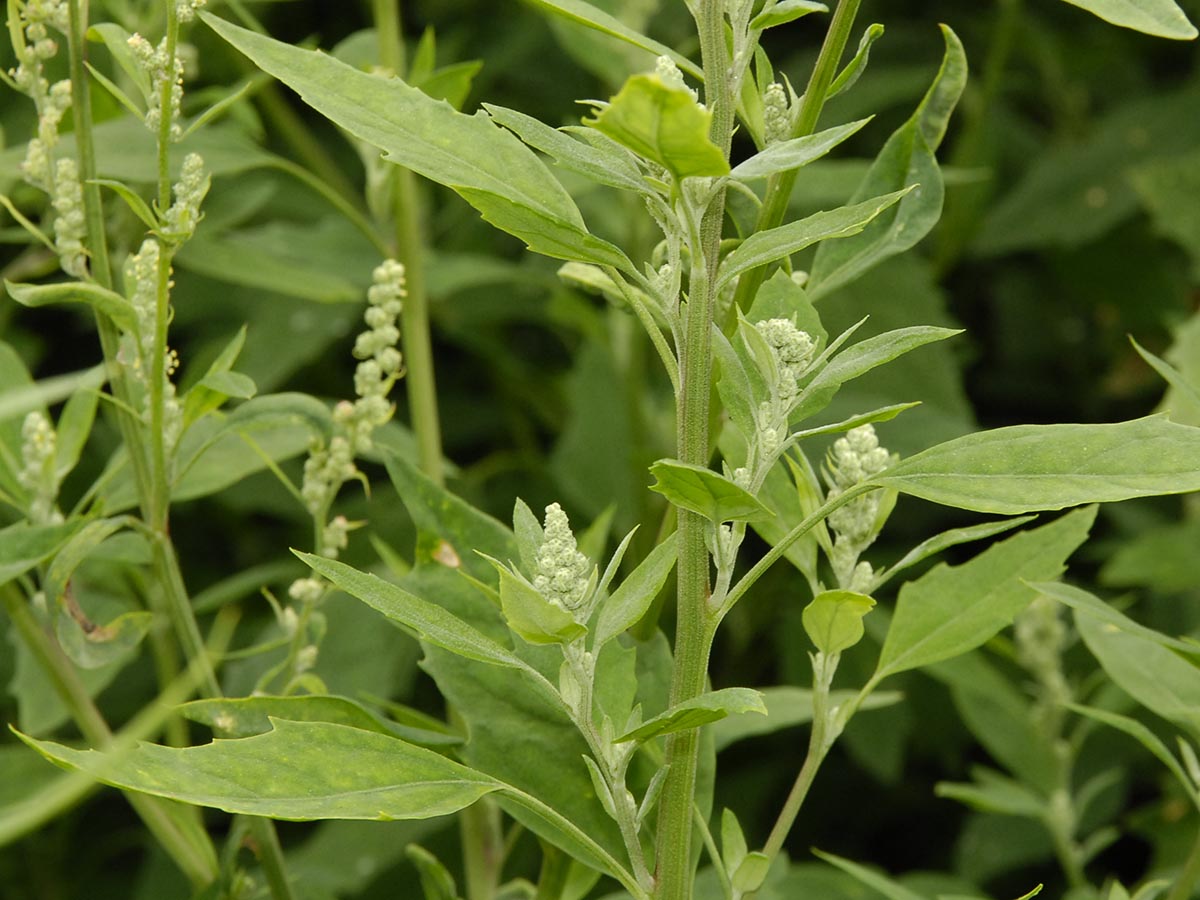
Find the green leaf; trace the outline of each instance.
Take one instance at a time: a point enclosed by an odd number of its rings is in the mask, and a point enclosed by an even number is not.
[[[587,629],[576,622],[569,611],[550,602],[522,576],[495,560],[491,560],[499,575],[501,604],[505,619],[510,628],[523,639],[533,644],[556,644],[569,643],[584,635]]]
[[[718,272],[717,289],[721,289],[742,273],[782,258],[821,241],[847,237],[857,234],[885,210],[902,200],[911,188],[901,190],[833,210],[820,212],[794,222],[751,235],[725,257]]]
[[[732,885],[735,890],[744,893],[751,893],[761,887],[766,878],[771,865],[771,858],[761,851],[751,851],[746,856],[733,872],[731,878]]]
[[[294,551],[299,558],[343,590],[414,632],[423,639],[467,658],[505,667],[528,669],[528,665],[509,651],[442,607],[419,598],[395,585],[341,563],[311,554]]]
[[[583,244],[591,238],[571,197],[532,151],[482,112],[468,117],[397,78],[383,78],[363,72],[321,53],[297,48],[202,13],[202,17],[212,28],[261,68],[298,92],[307,104],[358,138],[385,151],[386,159],[461,193],[468,202],[480,201],[484,214],[501,227],[514,227],[513,233],[533,245],[548,242],[547,222],[559,241],[569,231]],[[502,213],[497,197],[516,209]],[[537,223],[531,232],[525,232],[531,221]]]
[[[665,55],[673,59],[680,69],[698,79],[703,80],[703,71],[686,57],[669,47],[651,39],[628,27],[618,19],[601,9],[582,0],[525,0],[530,4],[550,13],[623,41],[657,56]]]
[[[804,388],[792,418],[803,419],[815,414],[827,405],[840,386],[878,367],[920,347],[956,336],[963,330],[931,326],[915,326],[895,330],[859,341],[837,354],[823,367]]]
[[[188,719],[207,725],[225,737],[240,738],[266,733],[272,729],[271,718],[298,722],[324,722],[352,727],[402,739],[413,744],[430,747],[459,745],[462,739],[450,734],[388,721],[361,704],[346,697],[326,695],[278,696],[255,695],[250,697],[208,699],[192,701],[179,707],[179,712]]]
[[[901,571],[951,547],[988,538],[1021,526],[1033,520],[1035,516],[1023,516],[962,528],[950,529],[923,541],[907,553],[898,561],[877,575],[876,587],[889,580]]]
[[[1028,787],[1015,780],[983,767],[975,765],[971,771],[975,783],[959,783],[939,782],[935,787],[935,795],[956,800],[978,811],[1006,815],[1018,816],[1040,820],[1047,812],[1047,800]]]
[[[1114,587],[1147,587],[1163,593],[1178,593],[1190,591],[1200,582],[1200,554],[1195,553],[1200,544],[1200,518],[1165,523],[1160,526],[1142,529],[1120,542],[1101,568],[1099,580],[1102,585]]]
[[[1038,595],[1026,582],[1051,580],[1063,571],[1066,560],[1086,538],[1097,511],[1092,507],[1070,513],[1047,525],[1022,532],[994,545],[965,564],[953,567],[941,563],[917,580],[903,585],[873,679],[877,680],[897,673],[948,659],[981,645],[1003,628]]]
[[[949,118],[963,90],[967,76],[967,60],[961,43],[949,26],[941,25],[946,51],[941,67],[928,91],[910,119],[889,138],[851,199],[856,201],[904,188],[913,190],[886,214],[880,217],[854,239],[819,247],[810,274],[809,290],[814,301],[851,281],[882,260],[911,248],[928,233],[940,217],[944,193],[943,181],[934,155],[945,133]]]
[[[58,478],[63,478],[74,469],[80,458],[90,435],[100,397],[100,391],[83,383],[68,399],[57,421],[57,439],[55,459],[55,473]]]
[[[500,230],[518,237],[526,242],[528,249],[549,257],[563,260],[588,262],[598,265],[615,267],[629,274],[637,274],[636,268],[618,247],[591,234],[577,224],[546,214],[542,211],[514,204],[508,198],[493,192],[460,187],[456,190],[469,203],[479,211],[484,220]]]
[[[79,519],[66,522],[48,525],[31,525],[25,522],[19,522],[0,530],[0,584],[6,583],[30,570],[51,556],[84,525]]]
[[[676,541],[673,534],[659,543],[609,597],[603,601],[596,624],[593,652],[639,622],[662,587],[675,564],[677,557]]]
[[[799,168],[823,156],[864,127],[872,119],[867,118],[828,129],[812,135],[774,143],[736,166],[730,172],[731,177],[745,180],[765,178],[778,173]]]
[[[520,551],[513,535],[503,524],[432,481],[410,461],[395,453],[387,455],[388,474],[398,494],[418,528],[417,564],[431,561],[451,569],[460,569],[472,577],[491,585],[497,584],[494,569],[485,557],[507,560],[520,558]]]
[[[85,669],[97,669],[128,659],[141,643],[153,623],[154,615],[149,611],[135,610],[122,614],[102,625],[80,620],[60,610],[55,619],[55,632],[61,647],[74,664]]]
[[[875,605],[874,599],[863,594],[845,590],[832,590],[820,593],[804,608],[802,615],[802,622],[806,632],[818,651],[827,655],[838,654],[858,643],[864,634],[863,618]]]
[[[537,119],[517,111],[485,103],[484,108],[496,122],[515,133],[523,142],[548,155],[561,167],[581,175],[593,182],[640,193],[647,193],[649,189],[631,155],[621,147],[614,152],[606,152],[547,125]]]
[[[1138,353],[1171,387],[1198,408],[1200,408],[1200,390],[1193,384],[1177,369],[1169,363],[1142,347],[1131,335],[1130,341]]]
[[[1185,659],[1159,642],[1078,608],[1075,613],[1075,622],[1081,636],[1108,676],[1121,688],[1149,710],[1189,731],[1193,738],[1200,737],[1200,670],[1194,662]]]
[[[875,23],[871,25],[864,31],[855,54],[831,83],[826,95],[827,100],[831,99],[848,90],[856,83],[865,70],[869,60],[870,49],[874,42],[884,35],[885,29],[883,25]]]
[[[761,12],[751,20],[750,25],[752,29],[763,30],[794,21],[811,13],[820,12],[828,12],[828,8],[825,4],[811,0],[782,0],[772,7]]]
[[[768,712],[764,717],[747,716],[730,717],[713,724],[711,730],[718,751],[745,739],[767,734],[810,722],[813,715],[812,691],[808,689],[789,686],[771,686],[758,689]],[[895,691],[874,691],[860,705],[859,712],[891,706],[903,700],[903,694]],[[830,693],[830,705],[839,706],[857,697],[859,691],[835,690]]]
[[[179,749],[143,743],[126,752],[79,751],[54,743],[17,735],[53,762],[86,772],[105,784],[232,812],[290,820],[334,818],[380,820],[426,818],[454,813],[502,787],[499,782],[434,752],[379,734],[337,724],[275,720],[272,732],[236,740],[218,740],[202,746]]]
[[[1079,714],[1103,723],[1123,732],[1136,740],[1169,769],[1183,787],[1188,796],[1196,803],[1197,787],[1173,753],[1167,747],[1147,726],[1135,719],[1107,710],[1074,703],[1065,703],[1067,708]]]
[[[933,502],[975,511],[1008,514],[1060,509],[1070,506],[1200,490],[1200,429],[1172,423],[1160,415],[1121,423],[1093,425],[1027,425],[988,430],[948,441],[899,462],[872,481]]]
[[[712,114],[703,108],[686,88],[668,87],[657,74],[633,75],[596,117],[584,122],[637,154],[666,168],[677,178],[696,176],[720,176],[730,173],[729,165],[722,152],[709,138]]]
[[[616,739],[617,743],[631,741],[642,742],[661,735],[687,730],[720,720],[732,714],[755,712],[765,715],[767,711],[761,694],[755,690],[744,688],[726,688],[720,690],[708,692],[673,706]]]
[[[55,602],[60,602],[70,579],[76,569],[102,542],[117,533],[132,526],[132,519],[122,516],[89,521],[77,530],[56,554],[43,579],[42,588],[48,598]]]
[[[1174,0],[1066,0],[1066,2],[1086,10],[1113,24],[1163,38],[1189,40],[1197,36],[1197,30]]]
[[[650,489],[664,496],[674,504],[703,516],[715,523],[730,521],[742,521],[771,515],[770,510],[753,495],[729,479],[705,467],[683,463],[673,459],[661,459],[650,466],[650,473],[657,479]]]
[[[1113,626],[1119,630],[1158,644],[1165,648],[1193,656],[1200,655],[1200,644],[1174,638],[1140,624],[1094,594],[1076,586],[1057,582],[1033,582],[1029,585],[1041,593],[1078,611],[1086,613],[1091,617]]]
[[[458,900],[457,888],[454,878],[446,868],[433,854],[416,844],[410,844],[405,849],[405,853],[417,869],[421,884],[422,892],[425,900]]]
[[[928,898],[903,886],[889,878],[861,865],[839,856],[821,851],[814,848],[812,852],[817,856],[847,873],[863,884],[877,891],[889,900],[928,900]]]
[[[5,287],[10,296],[19,303],[32,308],[61,303],[81,303],[89,306],[112,321],[123,331],[134,334],[138,332],[137,315],[132,305],[124,296],[96,285],[82,282],[68,282],[42,285],[18,284],[5,280]]]
[[[744,834],[736,815],[731,809],[726,808],[722,811],[721,824],[721,856],[727,871],[734,871],[748,853],[748,848]]]

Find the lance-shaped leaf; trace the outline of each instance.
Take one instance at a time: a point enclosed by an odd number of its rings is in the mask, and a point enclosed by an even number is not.
[[[821,157],[857,132],[869,122],[870,117],[825,130],[816,134],[775,143],[734,167],[730,173],[731,177],[742,179],[752,179],[765,178],[777,173],[799,168]]]
[[[938,503],[976,511],[1009,514],[1058,509],[1081,504],[1200,490],[1200,429],[1173,423],[1159,415],[1116,424],[1082,425],[1073,424],[1012,426],[959,437],[907,458],[873,479],[875,483]]]
[[[727,688],[705,693],[671,707],[659,715],[617,738],[617,742],[637,741],[643,742],[657,736],[690,729],[723,719],[729,715],[753,712],[765,715],[767,711],[761,694],[756,690],[745,688]]]
[[[684,71],[696,78],[703,80],[703,71],[690,60],[673,49],[630,28],[611,14],[583,0],[525,0],[530,4],[552,14],[593,29],[658,56],[668,56]]]
[[[180,749],[142,743],[130,750],[112,754],[76,750],[54,743],[18,735],[54,763],[85,772],[110,785],[231,812],[291,820],[339,818],[375,820],[418,819],[450,814],[503,787],[501,783],[432,751],[380,734],[338,724],[274,720],[274,730],[257,736]]]
[[[957,656],[984,643],[1003,628],[1038,595],[1027,582],[1053,579],[1063,571],[1067,557],[1085,540],[1097,512],[1094,506],[1068,514],[1045,526],[1022,532],[993,546],[967,563],[952,567],[941,563],[917,580],[903,585],[873,680]]]
[[[901,200],[909,188],[834,210],[819,212],[804,219],[751,235],[725,257],[721,264],[717,279],[718,290],[746,271],[782,258],[821,241],[851,236],[859,233],[878,215]]]
[[[27,307],[37,307],[67,303],[81,303],[89,306],[112,321],[124,331],[136,334],[138,329],[136,313],[130,301],[120,294],[97,285],[80,282],[70,282],[41,285],[20,284],[5,281],[5,289],[14,300]]]
[[[405,725],[387,720],[355,701],[345,697],[329,695],[303,695],[299,696],[255,696],[240,698],[217,698],[192,701],[179,707],[180,713],[188,719],[207,725],[229,737],[240,738],[266,733],[272,729],[272,718],[298,722],[321,722],[343,725],[394,737],[422,746],[449,746],[461,743],[461,738],[445,732]]]
[[[341,589],[363,601],[391,619],[405,626],[423,639],[467,658],[511,668],[528,669],[528,665],[503,646],[487,637],[469,624],[436,604],[421,599],[395,585],[341,563],[316,555],[295,551],[297,556]]]
[[[633,75],[596,117],[584,122],[637,154],[666,168],[678,178],[694,176],[717,176],[729,174],[729,165],[722,152],[709,138],[712,114],[701,106],[686,88],[669,86],[656,74]]]
[[[1112,625],[1119,631],[1139,637],[1180,653],[1200,657],[1200,644],[1175,638],[1140,624],[1094,594],[1076,586],[1058,582],[1034,583],[1030,586],[1051,598],[1100,621]]]
[[[810,275],[809,290],[814,300],[851,281],[882,260],[911,248],[928,233],[940,217],[944,195],[943,180],[934,154],[944,136],[950,116],[965,86],[967,75],[967,59],[961,43],[952,30],[941,25],[946,48],[942,65],[926,95],[910,119],[890,137],[852,197],[853,202],[906,187],[918,188],[852,240],[826,244],[818,249]]]
[[[729,479],[707,468],[670,459],[661,459],[650,466],[650,473],[658,480],[650,489],[661,494],[676,505],[701,515],[715,523],[746,520],[772,515],[771,511],[752,494]]]
[[[1197,795],[1197,788],[1175,756],[1155,733],[1140,721],[1108,710],[1068,702],[1065,707],[1079,714],[1103,723],[1123,732],[1137,740],[1169,769],[1195,803],[1200,801]]]
[[[1113,24],[1156,36],[1172,39],[1189,40],[1197,37],[1197,30],[1174,0],[1066,0],[1066,2],[1086,10]]]
[[[576,241],[581,255],[566,258],[591,259],[599,240],[590,235],[573,200],[536,154],[482,111],[470,117],[395,77],[385,78],[366,73],[319,52],[299,49],[203,13],[204,21],[263,70],[291,87],[312,107],[356,137],[385,151],[385,158],[455,190],[480,209],[490,221],[536,248],[561,248]]]
[[[750,25],[752,29],[766,29],[794,21],[806,15],[816,12],[828,12],[828,8],[825,4],[811,0],[782,0],[771,8],[761,12],[752,19]]]
[[[22,521],[0,530],[0,584],[3,584],[33,568],[53,554],[82,527],[83,521],[73,520],[64,523],[34,526]]]
[[[1108,676],[1120,687],[1148,709],[1187,730],[1194,739],[1200,736],[1200,667],[1156,641],[1078,608],[1075,613],[1075,622],[1081,636]]]
[[[653,549],[602,605],[597,622],[594,643],[594,653],[606,643],[637,623],[643,616],[662,587],[677,559],[677,550],[673,534]]]

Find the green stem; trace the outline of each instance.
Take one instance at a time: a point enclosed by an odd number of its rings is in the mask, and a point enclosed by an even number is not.
[[[1166,896],[1166,900],[1187,900],[1192,896],[1194,887],[1200,880],[1200,833],[1198,833],[1197,838],[1190,851],[1182,871],[1172,886],[1170,893]]]
[[[799,773],[764,846],[763,852],[772,860],[780,852],[819,769],[837,735],[832,728],[829,694],[838,659],[837,654],[829,658],[819,651],[813,658],[814,677],[813,692],[813,721],[808,751]]]
[[[55,641],[38,623],[25,600],[11,584],[2,590],[5,610],[46,678],[89,744],[102,750],[110,746],[113,740],[112,732],[70,662]],[[151,833],[193,885],[201,888],[217,878],[218,868],[216,853],[203,830],[195,823],[188,823],[184,816],[193,814],[159,799],[127,790],[124,795]]]
[[[677,418],[677,456],[684,463],[706,466],[709,458],[709,414],[711,387],[711,333],[715,300],[715,279],[724,214],[724,191],[720,190],[711,201],[700,224],[700,246],[692,246],[691,288],[684,316],[684,344],[681,355],[681,394]],[[709,556],[705,541],[706,519],[682,508],[678,512],[677,620],[670,702],[674,705],[699,695],[704,690],[715,620],[710,611]],[[699,732],[692,729],[671,734],[666,741],[665,762],[668,768],[658,813],[656,900],[686,900],[692,896],[692,814],[699,749]],[[713,115],[711,138],[727,155],[732,133],[734,109],[729,94],[729,69],[722,0],[702,0],[698,20],[707,104]]]
[[[809,80],[800,109],[793,127],[791,138],[808,136],[814,132],[827,98],[828,89],[838,69],[860,5],[861,0],[839,0],[838,4]],[[770,177],[755,228],[756,233],[780,226],[783,221],[799,170],[794,169]],[[731,311],[738,309],[747,310],[763,281],[767,271],[766,267],[759,267],[743,274],[739,279]]]
[[[421,207],[416,179],[411,170],[396,167],[392,174],[395,256],[405,267],[406,291],[402,312],[402,338],[406,369],[406,385],[413,431],[417,439],[419,467],[437,484],[443,484],[445,477],[437,403],[424,262],[425,246],[421,226]],[[398,0],[373,0],[375,22],[378,33],[381,65],[401,78],[406,65]]]
[[[570,859],[565,853],[549,843],[541,841],[542,858],[537,887],[537,891],[534,900],[560,900],[565,889],[570,868]]]

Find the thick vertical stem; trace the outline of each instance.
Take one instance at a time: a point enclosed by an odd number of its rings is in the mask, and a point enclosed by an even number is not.
[[[689,297],[685,312],[684,340],[681,357],[681,397],[677,417],[677,456],[684,463],[707,466],[709,455],[709,413],[711,386],[711,333],[715,296],[715,277],[724,211],[724,194],[720,191],[710,204],[701,223],[699,248],[694,248]],[[680,508],[678,529],[677,618],[671,703],[680,703],[704,691],[714,618],[709,613],[710,567],[705,538],[706,520],[694,513]],[[689,730],[669,735],[666,747],[667,774],[659,807],[655,896],[661,900],[685,900],[692,896],[692,810],[699,750],[699,731]],[[729,92],[729,64],[724,35],[723,3],[718,0],[702,0],[698,22],[706,89],[706,102],[713,115],[711,138],[728,155],[734,113]]]
[[[840,0],[807,85],[802,104],[791,134],[792,138],[807,136],[814,132],[824,105],[829,87],[836,73],[848,41],[861,0]],[[763,204],[760,210],[755,231],[763,231],[779,226],[783,221],[798,172],[794,169],[769,178]],[[740,276],[731,310],[747,309],[765,278],[766,267],[759,267]]]

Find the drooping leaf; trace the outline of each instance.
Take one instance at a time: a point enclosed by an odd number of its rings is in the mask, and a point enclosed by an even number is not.
[[[708,692],[673,706],[634,729],[616,738],[617,742],[634,741],[643,742],[657,736],[690,729],[720,720],[732,714],[755,712],[765,715],[767,711],[760,692],[745,688],[726,688],[720,690]]]
[[[1172,637],[1140,624],[1094,594],[1074,585],[1055,582],[1031,582],[1031,586],[1047,596],[1075,610],[1082,612],[1123,632],[1134,635],[1180,653],[1200,656],[1200,645]]]
[[[703,516],[715,523],[746,520],[771,515],[770,511],[753,495],[729,479],[710,469],[663,458],[652,465],[650,471],[657,481],[650,489],[663,495],[674,504]]]
[[[111,756],[98,751],[79,751],[51,742],[18,735],[54,763],[86,772],[106,784],[227,811],[290,820],[337,818],[378,820],[424,818],[454,813],[502,787],[498,781],[433,752],[391,737],[339,724],[274,720],[274,728],[265,734],[182,749],[146,744]]]
[[[1066,2],[1091,12],[1102,19],[1116,25],[1159,37],[1189,41],[1197,36],[1197,30],[1174,0],[1066,0]]]
[[[106,316],[124,331],[136,334],[138,330],[137,315],[131,303],[122,295],[94,284],[82,282],[69,282],[41,285],[21,284],[5,281],[5,289],[12,298],[23,305],[31,308],[64,303],[79,303],[89,306],[99,314]]]
[[[1079,714],[1110,726],[1134,738],[1166,766],[1189,795],[1195,797],[1197,789],[1185,770],[1178,760],[1157,735],[1141,722],[1130,717],[1112,711],[1074,703],[1066,703],[1067,708]]]
[[[697,79],[703,79],[703,70],[673,49],[633,30],[618,19],[584,0],[525,0],[530,4],[546,11],[620,40],[658,56],[664,55],[673,59],[680,69]]]
[[[433,854],[416,844],[411,844],[404,849],[407,856],[417,869],[420,879],[424,900],[459,900],[455,880],[449,871]]]
[[[538,157],[509,132],[497,126],[485,112],[470,117],[394,77],[384,78],[363,72],[319,52],[304,50],[231,24],[208,14],[202,14],[206,23],[261,68],[298,92],[312,107],[356,137],[385,151],[385,158],[459,192],[470,202],[477,201],[488,219],[533,246],[557,246],[575,241],[582,245],[602,243],[588,233],[575,203]]]
[[[953,799],[981,812],[1024,817],[1040,820],[1047,812],[1047,799],[1020,782],[982,766],[975,766],[970,770],[975,782],[969,783],[938,782],[934,792],[939,796]]]
[[[296,551],[297,556],[344,591],[356,597],[428,641],[467,658],[500,666],[524,669],[529,667],[511,652],[440,606],[422,599],[373,575],[361,572],[345,564],[314,555]]]
[[[942,177],[934,155],[945,133],[950,116],[967,81],[967,59],[961,43],[949,26],[941,25],[946,49],[942,64],[931,86],[910,119],[889,138],[851,200],[857,201],[904,188],[912,190],[899,203],[850,240],[825,244],[818,249],[810,275],[809,289],[814,301],[848,283],[882,260],[911,248],[928,233],[940,217],[944,193]]]
[[[935,555],[951,547],[988,538],[1028,523],[1033,520],[1034,516],[1023,516],[962,528],[950,529],[923,541],[907,553],[898,561],[879,574],[880,579],[885,578],[889,580],[901,571],[925,559]],[[884,580],[879,580],[877,584],[882,584]]]
[[[1086,538],[1097,511],[1092,507],[1070,513],[1047,525],[1025,531],[998,543],[966,563],[953,567],[941,563],[917,580],[903,585],[873,679],[880,679],[893,674],[948,659],[981,645],[1004,627],[1038,595],[1026,582],[1050,580],[1062,573],[1067,558]]]
[[[860,232],[883,211],[901,201],[909,189],[878,196],[834,210],[820,212],[794,222],[751,235],[725,257],[721,264],[717,279],[718,290],[744,272],[774,261],[822,241],[847,238]]]
[[[721,150],[709,138],[712,114],[703,108],[687,88],[669,86],[656,74],[633,75],[596,117],[584,122],[637,154],[662,166],[678,178],[694,176],[719,176],[730,173],[729,164]]]
[[[1200,429],[1176,424],[1159,415],[1115,424],[1085,425],[1025,425],[978,432],[943,443],[899,462],[874,479],[876,483],[941,504],[984,512],[1010,514],[1059,509],[1070,506],[1200,490]]]
[[[1200,735],[1200,669],[1195,662],[1188,661],[1159,642],[1081,609],[1075,611],[1075,622],[1081,636],[1108,676],[1121,688],[1149,710],[1185,729],[1196,740]]]

